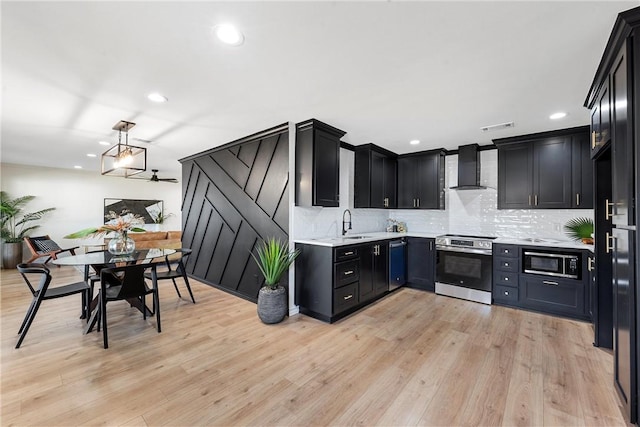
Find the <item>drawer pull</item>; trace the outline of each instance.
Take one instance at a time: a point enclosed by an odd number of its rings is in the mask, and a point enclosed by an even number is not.
[[[508,296],[509,294],[509,292],[508,291],[504,291],[504,295]]]
[[[349,271],[345,271],[344,273],[345,277],[346,275],[350,275],[354,273],[354,271],[352,270],[347,270]]]
[[[350,252],[345,252],[344,251],[343,256],[352,255],[355,253],[352,251],[348,251]]]
[[[353,298],[353,294],[348,295],[343,297],[344,300],[348,300],[352,298]]]
[[[544,279],[543,284],[553,286],[558,286],[558,282],[553,281],[549,281],[545,280]]]
[[[509,253],[509,250],[508,249],[504,249],[504,253],[507,254]]]
[[[509,281],[509,278],[508,277],[504,277],[504,281]]]
[[[510,263],[509,265],[509,262],[504,262],[504,267],[509,267]]]

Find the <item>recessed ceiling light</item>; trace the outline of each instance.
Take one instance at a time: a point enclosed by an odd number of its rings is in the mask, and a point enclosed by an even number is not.
[[[221,24],[214,27],[213,30],[218,39],[224,43],[229,45],[236,46],[241,45],[244,41],[244,36],[234,25],[227,23]]]
[[[163,103],[168,101],[168,98],[160,94],[160,93],[155,92],[147,95],[147,98],[152,101],[158,103]]]
[[[88,157],[94,158],[98,156],[97,155],[92,153],[88,153],[87,156]]]
[[[418,140],[411,140],[410,143],[412,145],[416,145],[420,144],[420,141]]]
[[[567,116],[567,113],[563,112],[558,112],[549,116],[550,119],[555,120],[563,118]]]
[[[82,166],[76,165],[73,167],[76,169],[82,169]]]
[[[99,144],[105,146],[110,146],[111,144],[110,142],[104,141],[99,141]]]

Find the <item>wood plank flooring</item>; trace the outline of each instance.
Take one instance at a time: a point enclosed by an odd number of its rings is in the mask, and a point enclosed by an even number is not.
[[[299,314],[277,325],[264,325],[258,319],[255,305],[193,280],[192,286],[198,304],[179,299],[170,283],[161,283],[162,333],[156,333],[154,316],[144,321],[140,313],[123,302],[109,304],[109,349],[103,350],[100,333],[82,334],[84,323],[79,318],[80,296],[44,302],[20,350],[14,349],[18,329],[31,298],[16,270],[1,270],[1,402],[0,423],[4,426],[68,426],[115,425],[133,426],[270,425],[287,426],[358,425],[411,426],[415,425],[506,426],[626,426],[612,386],[612,354],[592,346],[593,335],[590,324],[496,306],[489,306],[404,288],[336,324],[329,325]],[[62,283],[82,277],[74,268],[52,268],[55,282]]]

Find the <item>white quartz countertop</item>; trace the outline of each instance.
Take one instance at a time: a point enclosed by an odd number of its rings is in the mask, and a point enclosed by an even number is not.
[[[444,233],[408,232],[371,232],[367,233],[349,234],[339,237],[310,238],[294,239],[295,243],[332,247],[336,247],[383,240],[390,240],[405,237],[434,238]],[[577,249],[584,249],[593,252],[595,246],[573,241],[548,238],[532,238],[528,239],[506,238],[498,238],[493,241],[496,244],[510,244],[524,246],[530,246],[551,247]]]
[[[339,237],[314,238],[298,239],[294,239],[294,243],[308,244],[322,246],[335,247],[370,242],[381,240],[389,240],[398,239],[404,237],[412,237],[433,238],[441,234],[431,233],[409,232],[371,232],[369,233],[347,234],[347,235]]]
[[[592,252],[594,251],[594,245],[585,244],[581,242],[566,240],[562,240],[550,238],[534,238],[528,239],[506,238],[498,238],[493,241],[494,244],[510,244],[522,246],[532,246],[551,247],[575,249],[581,249],[588,250]]]

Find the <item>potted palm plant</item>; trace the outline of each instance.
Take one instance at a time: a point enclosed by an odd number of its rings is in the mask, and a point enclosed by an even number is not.
[[[283,242],[273,237],[261,242],[256,248],[257,256],[251,253],[263,275],[265,280],[264,285],[259,291],[257,309],[258,315],[262,322],[268,324],[278,323],[282,321],[288,312],[288,305],[286,289],[279,284],[283,274],[288,271],[289,268],[299,254],[299,250],[289,250],[288,243]]]
[[[22,262],[23,239],[31,232],[40,226],[32,222],[39,220],[48,212],[56,209],[54,208],[48,208],[29,213],[23,213],[24,206],[36,197],[31,195],[13,198],[5,191],[0,191],[0,235],[2,239],[2,262],[3,268],[10,269],[16,268],[17,264]]]
[[[574,240],[581,241],[586,244],[593,244],[594,221],[589,218],[580,217],[578,218],[574,218],[570,220],[565,224],[564,228],[565,232],[570,238]]]

